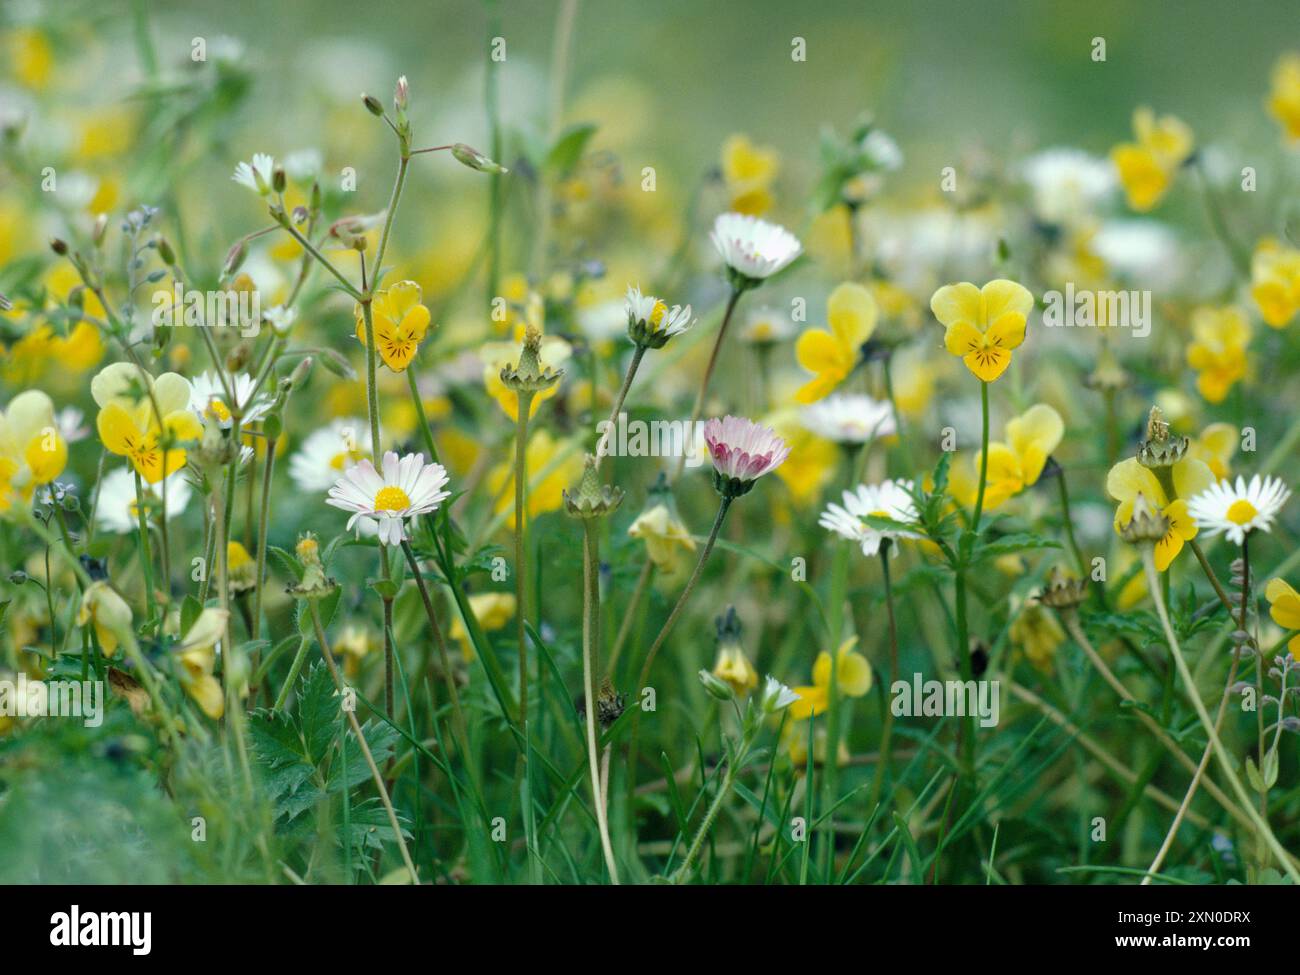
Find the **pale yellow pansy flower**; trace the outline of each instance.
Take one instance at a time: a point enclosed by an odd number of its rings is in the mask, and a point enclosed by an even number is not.
[[[931,297],[931,309],[945,329],[944,344],[950,353],[961,358],[968,369],[983,382],[992,382],[1002,375],[1012,359],[1012,351],[1024,342],[1028,314],[1035,304],[1032,295],[1021,284],[1005,279],[996,279],[979,288],[967,281],[939,288]]]
[[[854,635],[845,640],[837,649],[835,655],[836,692],[842,697],[859,698],[868,693],[873,683],[872,669],[866,658],[855,650],[858,638]],[[792,720],[801,720],[823,713],[829,706],[832,660],[830,652],[822,651],[815,661],[812,674],[813,685],[792,688],[801,697],[791,705],[789,712]]]
[[[1060,443],[1064,432],[1064,422],[1056,410],[1047,404],[1036,404],[1023,414],[1008,421],[1005,427],[1005,442],[996,441],[989,444],[984,508],[991,510],[1037,482],[1047,460]],[[962,479],[969,473],[963,464],[953,472],[959,476],[952,494],[965,504],[972,504],[978,488],[977,482],[966,486]],[[978,471],[981,459],[977,453],[973,468]]]
[[[502,592],[474,593],[468,597],[469,608],[482,631],[491,632],[504,628],[515,615],[517,602],[514,594]],[[453,617],[449,631],[450,638],[459,642],[463,659],[467,662],[474,660],[474,649],[471,636],[460,614],[456,613]]]
[[[713,675],[729,684],[738,696],[744,696],[757,687],[759,678],[757,673],[743,649],[738,644],[728,644],[719,648],[718,656],[712,671]]]
[[[681,553],[695,551],[696,543],[680,519],[663,503],[650,506],[637,517],[627,530],[629,536],[641,539],[645,542],[648,557],[658,570],[666,574],[674,574],[681,566]]]
[[[528,487],[527,500],[527,516],[530,520],[544,513],[558,510],[562,503],[562,492],[580,479],[583,469],[582,455],[571,442],[556,440],[547,429],[540,429],[531,435],[525,452],[525,467]],[[514,462],[510,460],[503,462],[487,476],[488,489],[496,499],[495,509],[497,513],[509,512],[508,524],[514,527]]]
[[[760,217],[770,209],[774,202],[771,187],[779,168],[779,158],[774,150],[756,145],[744,134],[732,134],[723,144],[721,156],[721,171],[729,194],[731,211]]]
[[[877,305],[869,290],[861,284],[846,282],[839,285],[829,296],[827,309],[828,329],[812,329],[802,332],[796,344],[796,358],[801,367],[815,376],[795,393],[796,401],[806,404],[822,399],[836,388],[855,368],[861,355],[861,348],[874,332],[878,317]]]
[[[1276,624],[1287,630],[1300,631],[1300,594],[1282,578],[1275,578],[1267,584],[1265,595],[1270,604],[1270,616]],[[1300,633],[1296,633],[1288,643],[1289,652],[1294,659],[1300,660]]]
[[[1170,501],[1154,472],[1140,464],[1136,458],[1128,458],[1113,466],[1107,475],[1106,488],[1110,496],[1119,502],[1114,521],[1116,533],[1131,521],[1135,499],[1140,492],[1155,505],[1169,522],[1168,532],[1155,546],[1155,563],[1159,571],[1165,571],[1187,542],[1196,537],[1198,527],[1187,511],[1187,499],[1215,483],[1214,476],[1208,466],[1200,460],[1184,457],[1171,468],[1176,499]]]
[[[408,367],[426,334],[430,323],[429,309],[423,305],[421,288],[415,281],[399,281],[386,290],[377,292],[371,301],[371,317],[376,347],[384,364],[394,372],[400,373]],[[364,347],[366,343],[366,329],[363,307],[358,303],[354,310],[357,338]]]
[[[16,497],[25,501],[30,499],[35,488],[51,482],[62,473],[67,461],[67,445],[58,429],[51,399],[41,390],[28,390],[15,397],[0,413],[0,511],[8,510]]]
[[[1285,246],[1274,239],[1266,238],[1257,245],[1251,260],[1251,294],[1266,324],[1274,328],[1284,327],[1293,319],[1300,307],[1300,250]]]
[[[1271,93],[1268,102],[1269,111],[1279,121],[1288,140],[1293,141],[1300,140],[1300,54],[1289,52],[1280,57],[1273,68]]]
[[[137,472],[149,483],[157,483],[183,466],[187,457],[185,449],[175,445],[198,439],[202,434],[202,425],[190,409],[191,389],[189,382],[176,373],[164,373],[155,379],[128,363],[115,363],[100,371],[91,382],[91,393],[100,409],[97,419],[97,427],[101,441],[109,452],[128,458]],[[165,451],[163,430],[172,442]]]
[[[1209,403],[1216,404],[1223,401],[1234,384],[1245,376],[1248,369],[1247,350],[1251,333],[1250,324],[1241,308],[1231,307],[1220,308],[1202,307],[1194,310],[1191,321],[1194,339],[1185,352],[1187,364],[1197,372],[1196,386],[1203,398]]]
[[[181,668],[179,672],[180,681],[185,691],[208,717],[217,720],[224,716],[225,700],[221,685],[214,675],[216,645],[223,639],[229,611],[208,607],[199,614],[177,648]]]
[[[1227,478],[1231,472],[1231,459],[1238,447],[1239,435],[1237,428],[1231,424],[1219,422],[1208,425],[1197,437],[1190,438],[1187,456],[1205,463],[1210,469],[1216,481]]]
[[[1191,154],[1194,142],[1190,128],[1174,116],[1157,117],[1149,107],[1140,107],[1134,112],[1133,125],[1136,141],[1115,146],[1111,152],[1111,158],[1116,168],[1130,207],[1140,212],[1148,211],[1158,204],[1170,188],[1177,170]]]
[[[133,641],[131,609],[122,597],[104,580],[97,580],[88,585],[82,596],[77,618],[78,625],[83,627],[88,623],[92,624],[102,652],[107,657],[114,657],[120,645]]]

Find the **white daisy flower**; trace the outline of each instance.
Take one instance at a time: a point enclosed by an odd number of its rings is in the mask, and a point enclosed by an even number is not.
[[[628,333],[633,343],[659,349],[673,336],[688,330],[693,323],[691,316],[691,306],[674,305],[670,308],[664,301],[652,295],[643,295],[638,286],[629,286],[625,299]]]
[[[887,480],[878,485],[859,485],[856,490],[843,492],[843,506],[831,502],[819,519],[819,525],[845,538],[860,544],[864,555],[871,556],[878,554],[882,542],[887,539],[921,537],[915,533],[876,528],[864,521],[867,516],[883,517],[897,522],[916,523],[920,517],[910,493],[913,486],[911,481]]]
[[[219,376],[211,372],[205,372],[192,381],[190,408],[203,417],[217,420],[223,429],[228,429],[232,424],[234,404],[227,403],[228,396]],[[241,425],[248,425],[262,418],[272,405],[272,399],[264,393],[254,395],[255,379],[246,373],[235,373],[230,378],[233,396],[241,411]]]
[[[710,237],[717,251],[727,266],[735,284],[741,287],[752,287],[789,265],[802,252],[802,245],[796,237],[783,227],[754,217],[737,213],[724,213],[716,218]]]
[[[252,190],[262,196],[266,196],[271,190],[273,173],[275,168],[275,160],[270,154],[258,153],[253,156],[251,164],[243,161],[239,162],[232,177],[234,181]]]
[[[1192,497],[1188,503],[1188,512],[1200,529],[1210,537],[1225,533],[1234,545],[1242,545],[1247,533],[1254,530],[1269,531],[1273,520],[1291,493],[1280,479],[1255,475],[1248,483],[1239,475],[1234,483],[1225,479]]]
[[[1050,148],[1042,151],[1025,160],[1020,168],[1020,175],[1032,193],[1034,214],[1048,224],[1068,224],[1088,215],[1113,192],[1116,185],[1115,170],[1110,161],[1073,148]]]
[[[777,678],[769,675],[766,678],[761,697],[761,707],[764,713],[769,716],[777,714],[784,710],[800,698],[799,694],[780,682]]]
[[[400,458],[396,452],[390,451],[383,456],[381,475],[368,458],[349,468],[329,491],[326,504],[353,512],[346,526],[350,531],[362,516],[377,522],[379,538],[382,544],[398,545],[405,539],[404,522],[408,518],[434,511],[451,493],[443,489],[449,480],[442,464],[425,464],[423,454],[408,454]]]
[[[744,483],[749,483],[780,466],[789,455],[790,449],[786,442],[770,428],[746,418],[729,415],[721,419],[713,418],[706,421],[703,434],[715,471],[724,479]]]
[[[128,534],[138,531],[138,496],[135,489],[135,477],[131,468],[121,467],[108,472],[101,481],[95,515],[96,524],[100,529],[119,534]],[[189,502],[192,493],[191,486],[179,470],[166,479],[166,519],[171,520],[182,514]],[[164,495],[163,482],[146,485],[151,506],[156,510],[161,510]]]
[[[892,408],[887,402],[878,401],[867,395],[838,393],[803,408],[801,412],[801,422],[806,429],[818,436],[837,443],[864,444],[876,438],[893,435],[896,431]]]
[[[323,492],[332,487],[343,472],[370,455],[372,449],[369,429],[364,419],[340,418],[331,422],[329,426],[315,431],[306,438],[298,452],[291,457],[289,475],[299,489],[306,492]]]

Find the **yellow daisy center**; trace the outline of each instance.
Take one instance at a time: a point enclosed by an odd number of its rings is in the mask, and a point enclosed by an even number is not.
[[[216,398],[212,398],[209,403],[207,413],[222,422],[231,420],[231,413],[228,407],[220,400]]]
[[[664,302],[660,301],[656,301],[649,317],[649,322],[653,327],[657,329],[661,323],[668,309]]]
[[[868,517],[890,518],[891,517],[888,512],[882,509],[877,509],[868,513]]]
[[[398,486],[385,486],[377,492],[374,502],[374,510],[379,511],[399,511],[410,507],[411,501],[408,495]]]
[[[330,464],[331,468],[338,471],[341,471],[362,459],[359,451],[354,450],[345,450],[338,453],[331,459]]]
[[[1241,499],[1236,501],[1231,505],[1226,513],[1226,518],[1230,521],[1239,526],[1247,524],[1259,514],[1258,510],[1247,500]]]

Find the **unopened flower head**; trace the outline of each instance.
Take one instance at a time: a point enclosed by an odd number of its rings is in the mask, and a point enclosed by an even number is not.
[[[756,479],[780,466],[789,455],[790,449],[786,442],[770,428],[746,418],[729,415],[722,419],[714,418],[707,421],[704,430],[704,437],[714,468],[715,488],[725,497],[733,498],[748,493]]]
[[[287,592],[300,598],[319,599],[331,594],[338,588],[336,581],[326,575],[319,548],[319,542],[314,533],[306,532],[300,536],[295,548],[295,553],[303,570],[303,576],[299,584],[289,586]]]
[[[757,286],[765,279],[782,270],[797,258],[802,250],[802,245],[796,237],[783,227],[754,217],[737,213],[725,213],[717,217],[710,235],[715,248],[724,261],[733,288],[743,290]]]
[[[623,490],[619,487],[600,484],[597,472],[596,459],[591,455],[587,455],[582,476],[576,490],[564,489],[562,494],[564,506],[568,514],[574,517],[585,519],[600,518],[612,513],[621,505],[624,495]]]
[[[1190,443],[1186,436],[1171,436],[1169,426],[1161,409],[1157,406],[1152,406],[1148,419],[1146,439],[1139,445],[1138,460],[1142,466],[1153,469],[1171,467],[1184,457]]]
[[[670,338],[687,330],[692,326],[691,306],[674,305],[670,308],[664,301],[651,295],[643,295],[638,286],[629,286],[625,300],[628,335],[632,342],[640,347],[657,349],[663,347]]]
[[[1256,530],[1268,532],[1280,509],[1292,493],[1281,480],[1273,477],[1260,477],[1257,473],[1248,482],[1240,475],[1234,482],[1225,479],[1191,498],[1188,504],[1188,512],[1201,530],[1211,537],[1224,533],[1234,545],[1242,545],[1248,533]]]
[[[535,394],[549,389],[555,385],[563,375],[563,370],[554,369],[541,361],[542,334],[536,326],[529,325],[526,330],[518,361],[512,365],[508,364],[500,369],[500,380],[509,389],[517,393],[526,393]]]
[[[1084,601],[1087,591],[1087,581],[1066,574],[1055,565],[1049,572],[1044,589],[1038,596],[1038,602],[1057,610],[1070,609],[1078,606]]]
[[[406,537],[404,526],[407,519],[434,511],[450,494],[444,489],[449,480],[441,464],[425,463],[423,454],[408,454],[400,458],[396,452],[390,451],[383,456],[381,473],[368,458],[348,469],[328,492],[327,504],[353,513],[347,524],[349,530],[363,517],[376,521],[380,542],[390,545],[399,545]]]

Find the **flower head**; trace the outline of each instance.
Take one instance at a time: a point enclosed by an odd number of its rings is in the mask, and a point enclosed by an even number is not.
[[[773,201],[771,187],[779,168],[779,158],[774,150],[756,145],[744,134],[732,134],[723,144],[721,158],[721,171],[730,199],[730,209],[737,213],[755,216],[760,216],[771,208]]]
[[[760,705],[763,713],[768,716],[775,716],[800,700],[800,695],[796,692],[782,683],[770,674],[765,679]]]
[[[1279,121],[1288,140],[1294,142],[1300,139],[1300,54],[1289,52],[1280,57],[1273,68],[1272,77],[1272,87],[1268,105],[1270,113]]]
[[[389,451],[383,457],[381,475],[368,458],[348,469],[328,492],[327,504],[353,512],[346,526],[350,530],[359,518],[366,517],[377,522],[380,542],[395,546],[405,540],[404,523],[409,518],[434,511],[451,494],[444,489],[449,480],[441,464],[426,464],[422,454],[407,454],[399,459],[397,452]]]
[[[854,491],[843,491],[843,505],[830,503],[819,519],[819,525],[861,546],[864,556],[874,556],[879,553],[883,541],[902,538],[916,538],[920,535],[901,530],[875,526],[867,522],[868,517],[884,518],[905,524],[918,522],[919,515],[911,494],[912,482],[887,480],[878,485],[859,485]]]
[[[223,716],[225,708],[224,696],[220,682],[214,676],[216,648],[224,636],[229,614],[226,610],[209,607],[200,613],[176,649],[181,666],[180,681],[186,692],[211,719],[218,720]]]
[[[371,454],[370,429],[363,419],[340,418],[332,421],[329,426],[312,432],[303,442],[301,447],[290,460],[289,473],[296,486],[303,491],[316,492],[327,491],[346,469],[358,463]]]
[[[815,376],[796,392],[796,399],[802,403],[810,403],[825,397],[851,373],[861,359],[863,346],[874,332],[878,317],[878,308],[870,291],[859,283],[847,282],[838,286],[829,297],[827,310],[829,330],[813,329],[802,332],[796,344],[796,357],[801,367]]]
[[[1213,483],[1213,475],[1202,461],[1184,457],[1168,468],[1168,480],[1173,490],[1173,497],[1167,493],[1160,477],[1136,458],[1128,458],[1114,465],[1107,475],[1106,490],[1118,503],[1113,526],[1121,537],[1134,520],[1137,498],[1142,497],[1144,505],[1160,516],[1164,529],[1155,547],[1155,563],[1159,572],[1167,569],[1187,541],[1194,539],[1198,531],[1196,523],[1188,513],[1187,499]]]
[[[739,290],[755,287],[767,278],[788,266],[803,251],[800,242],[785,228],[754,217],[736,213],[724,213],[716,218],[710,236],[715,248],[725,263],[733,287]]]
[[[180,444],[200,438],[204,429],[190,407],[193,392],[190,383],[178,374],[169,372],[154,378],[130,363],[115,363],[100,371],[91,382],[91,393],[100,408],[97,418],[97,427],[101,442],[110,453],[127,457],[137,472],[150,484],[157,483],[183,466],[187,458],[186,450]]]
[[[1270,327],[1279,328],[1286,326],[1300,310],[1300,250],[1285,246],[1273,239],[1265,239],[1259,243],[1251,258],[1251,294],[1264,320]]]
[[[803,425],[814,434],[828,440],[844,444],[863,444],[878,438],[888,437],[896,433],[893,411],[888,402],[878,401],[867,395],[838,393],[803,408],[801,418]]]
[[[1167,194],[1177,170],[1191,154],[1193,147],[1193,135],[1187,125],[1173,116],[1156,117],[1152,109],[1140,106],[1134,114],[1132,123],[1137,141],[1118,145],[1111,150],[1111,157],[1131,208],[1142,213],[1151,210]]]
[[[1277,625],[1288,630],[1300,631],[1300,594],[1282,578],[1273,578],[1268,584],[1265,590],[1265,595],[1270,604],[1270,616]],[[1300,632],[1289,640],[1288,648],[1291,655],[1295,660],[1300,660]]]
[[[1247,353],[1251,330],[1244,311],[1235,307],[1214,308],[1204,307],[1194,310],[1192,317],[1193,342],[1187,348],[1186,363],[1197,372],[1196,387],[1207,402],[1217,404],[1224,400],[1232,386],[1246,375],[1248,366]]]
[[[251,163],[242,161],[238,163],[232,177],[234,181],[248,188],[262,196],[267,196],[271,192],[275,164],[275,160],[270,154],[258,153],[252,157]]]
[[[712,672],[713,676],[729,685],[737,696],[744,696],[758,686],[758,676],[740,642],[741,625],[734,607],[728,607],[727,612],[715,620],[717,631],[717,658]]]
[[[1024,342],[1027,316],[1034,303],[1032,295],[1021,284],[1005,279],[996,279],[979,288],[968,282],[941,287],[931,297],[931,308],[936,317],[945,327],[945,346],[950,353],[961,358],[968,369],[982,381],[991,382],[1000,377],[1011,361],[1012,351]]]
[[[858,698],[868,694],[873,684],[873,674],[869,663],[866,658],[855,650],[858,638],[854,635],[845,640],[837,649],[834,658],[836,690],[840,696]],[[830,653],[822,651],[815,660],[812,673],[813,685],[796,687],[793,692],[799,696],[791,711],[791,717],[798,721],[823,713],[829,705],[832,670],[832,658]]]
[[[385,365],[394,372],[402,372],[408,367],[426,334],[430,323],[430,311],[421,303],[422,291],[416,282],[407,280],[398,282],[385,291],[376,292],[371,301],[371,317],[376,347]],[[356,334],[362,345],[366,346],[366,326],[363,307],[358,303],[355,308]]]
[[[625,302],[628,336],[638,346],[657,349],[663,347],[670,338],[689,329],[693,323],[691,316],[691,306],[674,305],[670,308],[662,300],[650,295],[643,295],[638,286],[629,286]]]
[[[784,440],[768,427],[748,419],[729,415],[722,419],[714,418],[707,421],[704,430],[704,437],[715,471],[715,485],[724,496],[736,497],[748,492],[756,479],[780,466],[789,455],[789,449]]]
[[[1281,480],[1271,477],[1261,478],[1257,473],[1248,483],[1239,475],[1234,482],[1223,480],[1193,496],[1188,503],[1188,512],[1198,526],[1211,537],[1224,533],[1234,545],[1242,545],[1247,533],[1256,530],[1268,532],[1275,516],[1292,493]]]
[[[118,466],[106,474],[100,482],[98,503],[95,509],[96,524],[100,529],[119,534],[129,534],[139,530],[139,497],[136,491],[136,479],[128,468]],[[146,513],[153,511],[170,520],[180,515],[185,509],[191,497],[191,488],[183,473],[176,473],[167,479],[165,491],[162,482],[147,485],[145,492]],[[166,511],[162,512],[165,492]]]
[[[30,499],[35,488],[51,482],[62,473],[67,461],[67,444],[57,424],[52,402],[47,394],[39,390],[29,390],[14,397],[0,413],[0,512],[10,507],[15,496],[25,500]]]
[[[262,418],[271,407],[272,401],[269,396],[255,392],[257,383],[253,377],[243,372],[233,373],[229,378],[232,393],[228,395],[220,377],[210,372],[204,372],[193,380],[191,387],[191,397],[190,408],[201,417],[216,420],[224,430],[231,427],[235,413],[239,413],[241,424],[250,424]],[[234,402],[226,402],[233,398]]]
[[[1045,404],[1036,404],[1021,415],[1007,422],[1003,441],[992,441],[988,448],[987,476],[984,502],[987,509],[992,510],[1037,482],[1041,476],[1047,461],[1060,443],[1064,432],[1064,423],[1057,410]],[[951,473],[950,492],[962,504],[973,504],[978,491],[978,470],[982,459],[978,453],[970,466],[964,464],[954,465]]]
[[[91,623],[103,654],[108,657],[114,656],[121,644],[130,645],[134,640],[132,629],[132,612],[125,600],[103,579],[92,582],[83,592],[77,619],[78,625],[82,626]]]

